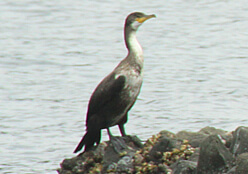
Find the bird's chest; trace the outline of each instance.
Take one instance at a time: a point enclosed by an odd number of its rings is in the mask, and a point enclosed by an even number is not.
[[[129,71],[125,74],[126,78],[126,82],[124,87],[124,91],[126,94],[127,95],[131,98],[136,98],[138,95],[140,91],[141,86],[143,81],[143,74],[142,70],[141,72],[135,69],[133,69]]]

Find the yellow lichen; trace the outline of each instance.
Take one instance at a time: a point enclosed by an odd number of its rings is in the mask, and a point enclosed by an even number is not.
[[[118,156],[122,157],[126,155],[127,153],[128,152],[124,151],[118,154],[120,155]]]

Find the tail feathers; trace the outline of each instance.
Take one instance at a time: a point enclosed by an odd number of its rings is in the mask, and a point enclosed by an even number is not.
[[[85,147],[84,151],[87,151],[93,147],[95,143],[98,145],[100,141],[101,137],[101,130],[97,130],[91,131],[88,130],[81,140],[80,142],[74,151],[74,153],[76,153],[82,149],[84,145]]]

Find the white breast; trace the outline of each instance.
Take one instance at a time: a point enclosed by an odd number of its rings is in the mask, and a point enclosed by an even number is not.
[[[127,81],[125,87],[128,90],[130,98],[131,97],[137,97],[138,93],[139,95],[141,85],[142,85],[143,78],[143,74],[141,71],[141,74],[134,69],[129,72],[130,73],[127,79]]]

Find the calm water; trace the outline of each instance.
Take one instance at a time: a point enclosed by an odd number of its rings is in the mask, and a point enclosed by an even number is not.
[[[174,132],[182,130],[196,131],[205,126],[213,126],[227,130],[232,130],[241,125],[248,126],[248,58],[247,54],[248,48],[248,13],[247,0],[209,0],[205,1],[191,0],[147,1],[142,0],[130,1],[118,0],[120,1],[109,0],[104,2],[88,0],[60,1],[56,0],[52,1],[28,0],[24,1],[6,0],[0,2],[0,17],[1,21],[0,30],[0,124],[0,173],[54,173],[59,164],[64,158],[73,156],[72,152],[79,141],[84,132],[85,116],[88,100],[97,83],[114,68],[122,58],[126,57],[126,51],[123,40],[123,32],[124,18],[132,11],[142,11],[150,14],[155,13],[157,17],[146,22],[139,30],[138,37],[144,50],[145,60],[145,79],[139,99],[129,115],[129,121],[126,126],[128,134],[137,134],[141,139],[145,139],[165,128]],[[117,128],[113,128],[113,133],[119,134]],[[103,140],[107,140],[105,130]]]

